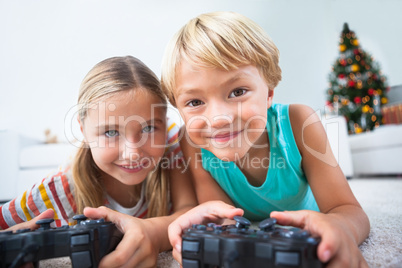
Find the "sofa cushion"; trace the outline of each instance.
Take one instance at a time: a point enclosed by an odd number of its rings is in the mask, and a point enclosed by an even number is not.
[[[374,130],[374,131],[357,134],[349,136],[350,145],[352,152],[359,151],[363,151],[367,150],[367,151],[375,149],[382,149],[386,147],[402,146],[402,125],[382,125]]]
[[[63,164],[74,156],[74,153],[77,148],[73,145],[68,143],[58,143],[56,144],[38,144],[25,147],[21,150],[19,159],[19,163],[20,169],[39,168],[58,166]]]

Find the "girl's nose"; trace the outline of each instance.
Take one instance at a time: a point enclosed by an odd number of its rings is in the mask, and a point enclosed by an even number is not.
[[[136,161],[138,161],[141,157],[141,151],[142,153],[141,146],[141,141],[137,142],[130,141],[126,140],[122,145],[121,152],[121,157],[125,160],[127,160],[131,162]]]

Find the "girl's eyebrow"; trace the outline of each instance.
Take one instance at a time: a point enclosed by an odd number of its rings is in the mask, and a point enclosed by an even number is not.
[[[94,127],[97,129],[102,129],[100,130],[107,129],[118,129],[119,127],[119,125],[117,124],[101,124],[101,125]],[[156,124],[164,124],[165,121],[161,119],[157,118],[156,118],[145,121],[145,122],[147,125]]]

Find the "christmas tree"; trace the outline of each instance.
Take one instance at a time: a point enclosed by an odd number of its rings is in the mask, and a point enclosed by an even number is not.
[[[340,39],[339,47],[340,53],[339,57],[332,66],[332,71],[329,76],[329,87],[327,91],[327,104],[334,112],[345,116],[348,123],[348,129],[350,134],[355,133],[357,134],[365,131],[369,131],[378,126],[382,123],[381,106],[387,103],[386,91],[389,89],[386,85],[386,78],[381,73],[379,64],[375,61],[371,55],[360,48],[359,42],[354,32],[349,30],[348,24],[345,23]]]

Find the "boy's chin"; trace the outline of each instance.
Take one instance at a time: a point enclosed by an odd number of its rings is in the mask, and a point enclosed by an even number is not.
[[[227,147],[229,148],[210,148],[206,149],[213,153],[216,157],[223,161],[231,162],[235,162],[240,160],[246,155],[248,150],[243,148],[233,148]]]

